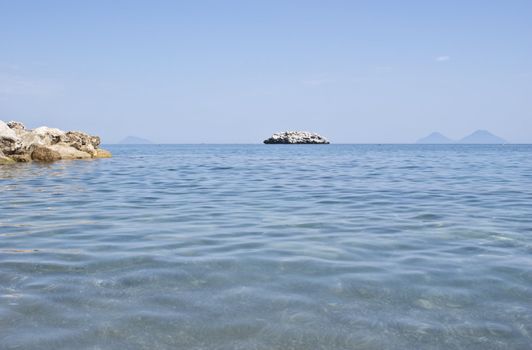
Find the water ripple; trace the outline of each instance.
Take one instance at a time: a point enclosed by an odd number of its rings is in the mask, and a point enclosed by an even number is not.
[[[151,146],[108,146],[115,155],[112,159],[46,164],[21,164],[0,167],[0,349],[166,349],[173,348],[200,349],[529,349],[532,341],[532,146],[395,146],[331,145],[324,147],[241,145],[155,145]]]

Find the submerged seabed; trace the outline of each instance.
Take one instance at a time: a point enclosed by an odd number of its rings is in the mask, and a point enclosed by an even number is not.
[[[110,146],[114,159],[5,166],[0,169],[0,349],[469,349],[530,349],[532,342],[532,146],[479,146],[347,145],[314,146],[252,145],[169,145],[161,146]]]

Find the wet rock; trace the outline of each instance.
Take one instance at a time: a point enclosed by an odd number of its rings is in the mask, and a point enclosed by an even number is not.
[[[329,144],[329,141],[327,139],[316,133],[307,132],[303,131],[287,131],[285,132],[275,133],[269,138],[263,141],[266,144]]]
[[[0,151],[0,164],[6,164],[13,163],[16,162],[12,159],[4,155],[3,152]]]
[[[16,161],[10,158],[6,157],[0,157],[0,165],[7,164],[11,164],[16,162]]]
[[[47,162],[59,160],[70,159],[107,158],[111,157],[111,153],[105,150],[99,148],[100,140],[98,136],[89,135],[79,131],[70,131],[66,132],[60,129],[43,126],[32,130],[26,129],[22,123],[14,121],[7,123],[0,121],[0,164],[4,164],[14,162],[23,162],[36,161]]]
[[[112,155],[109,151],[102,149],[96,149],[96,153],[92,156],[95,158],[111,158],[112,156]]]
[[[9,155],[9,158],[15,161],[16,162],[30,162],[32,161],[31,156],[31,154],[25,153],[21,153],[19,154],[15,154]]]

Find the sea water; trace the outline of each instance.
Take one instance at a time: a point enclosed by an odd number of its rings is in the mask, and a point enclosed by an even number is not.
[[[115,156],[111,159],[0,166],[0,349],[435,349],[532,349],[532,145],[471,146],[371,145],[151,145],[145,146],[108,146]]]

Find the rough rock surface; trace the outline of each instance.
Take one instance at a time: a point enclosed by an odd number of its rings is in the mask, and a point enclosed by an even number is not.
[[[4,123],[0,121],[0,151],[6,155],[12,152],[17,149],[20,145],[20,141],[15,131],[10,128]]]
[[[59,160],[61,159],[61,154],[50,147],[37,145],[31,154],[32,161],[33,160],[38,161],[49,162]]]
[[[23,123],[15,121],[11,121],[7,123],[7,126],[12,129],[17,130],[25,130],[25,127]]]
[[[284,131],[286,132],[275,133],[269,138],[263,141],[266,144],[329,144],[329,141],[325,138],[316,133],[307,132],[303,131]]]
[[[46,127],[41,127],[31,130],[25,128],[24,124],[14,121],[9,122],[7,124],[0,120],[0,164],[4,164],[16,162],[40,161],[47,162],[66,159],[111,158],[111,153],[105,150],[99,148],[100,140],[99,136],[94,136],[78,131],[71,131],[65,132],[59,129]]]

